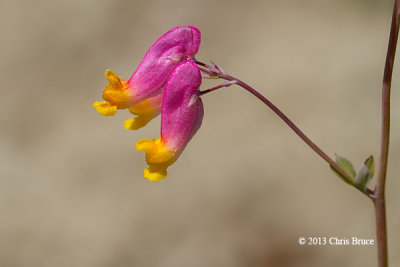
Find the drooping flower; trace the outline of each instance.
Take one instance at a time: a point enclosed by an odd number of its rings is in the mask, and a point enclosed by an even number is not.
[[[125,127],[131,129],[137,129],[143,126],[154,117],[160,113],[160,108],[162,97],[162,88],[172,71],[181,61],[192,59],[197,53],[200,45],[201,37],[200,31],[196,28],[192,26],[179,26],[172,29],[159,38],[151,47],[148,51],[138,67],[129,80],[123,80],[110,70],[105,71],[105,75],[109,82],[103,92],[103,98],[105,101],[94,102],[93,107],[101,114],[107,116],[111,116],[115,114],[118,109],[124,109],[129,108],[133,114],[139,115],[139,117],[125,123]]]
[[[164,88],[163,100],[161,112],[161,135],[157,140],[143,139],[137,142],[136,148],[141,151],[146,152],[146,161],[149,167],[144,170],[144,176],[150,180],[160,180],[166,177],[167,173],[167,168],[175,162],[181,154],[188,143],[201,126],[204,112],[202,101],[199,96],[199,89],[202,79],[198,66],[191,61],[184,61],[179,64],[171,74]]]

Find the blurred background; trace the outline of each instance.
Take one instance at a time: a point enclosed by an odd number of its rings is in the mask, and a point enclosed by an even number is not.
[[[82,267],[165,266],[376,266],[376,246],[299,246],[298,237],[376,238],[373,207],[369,200],[336,177],[325,163],[261,102],[239,87],[233,86],[204,96],[205,116],[201,128],[177,163],[170,167],[168,178],[160,182],[150,182],[142,177],[145,166],[144,154],[133,148],[138,139],[159,137],[159,118],[138,132],[124,130],[123,121],[131,117],[125,109],[113,117],[102,117],[92,107],[92,102],[101,100],[101,93],[107,82],[103,73],[108,67],[125,79],[129,78],[153,42],[169,29],[178,25],[194,25],[202,31],[202,43],[197,59],[206,62],[213,60],[227,72],[240,78],[256,88],[286,113],[314,141],[333,158],[335,152],[352,160],[357,170],[370,154],[379,157],[380,127],[380,90],[392,10],[392,1],[364,0],[204,1],[97,1],[93,0],[23,1],[2,0],[0,4],[0,130],[0,266]],[[391,145],[387,188],[389,245],[391,266],[400,266],[398,230],[400,226],[399,188],[400,156],[400,75],[398,58],[394,68]],[[202,90],[222,82],[204,80]]]

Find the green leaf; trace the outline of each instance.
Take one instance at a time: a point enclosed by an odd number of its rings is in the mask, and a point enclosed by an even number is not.
[[[370,155],[364,162],[364,163],[368,168],[370,172],[371,176],[372,178],[374,174],[374,168],[375,170],[374,164],[374,160],[373,155]]]
[[[339,167],[340,167],[348,174],[352,177],[354,178],[356,176],[356,172],[351,162],[345,158],[340,156],[336,154],[335,153],[336,158],[336,162]]]
[[[330,165],[331,170],[340,178],[346,183],[350,185],[353,185],[351,182],[344,178],[344,176],[343,176],[338,172],[331,166]]]
[[[364,189],[366,188],[368,183],[372,177],[369,167],[365,164],[364,163],[361,169],[360,169],[355,178],[355,183],[359,188]]]

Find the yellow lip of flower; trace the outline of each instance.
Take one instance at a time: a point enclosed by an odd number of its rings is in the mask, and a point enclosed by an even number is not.
[[[145,169],[144,170],[144,177],[151,181],[159,181],[164,179],[167,175],[167,170],[168,166],[162,165],[154,165],[150,166]]]
[[[129,108],[129,110],[132,114],[139,115],[151,115],[155,113],[159,113],[160,109],[160,107],[159,106],[155,106],[153,105],[151,100],[149,99],[147,99]]]
[[[130,107],[131,98],[129,94],[127,81],[122,80],[120,77],[110,70],[108,70],[104,73],[106,77],[109,82],[105,88],[103,92],[103,99],[106,101],[99,101],[94,103],[93,106],[100,114],[107,116],[111,116],[115,114],[118,109],[124,109]]]
[[[150,180],[154,181],[158,181],[164,179],[167,175],[167,168],[175,162],[174,153],[168,149],[164,143],[162,142],[161,138],[155,140],[145,139],[139,140],[136,144],[136,148],[140,151],[146,152],[146,162],[148,163],[149,167],[144,170],[144,176]]]
[[[140,115],[136,117],[124,121],[124,127],[129,130],[138,130],[147,125],[154,117],[155,116],[144,115]]]
[[[139,151],[146,152],[146,161],[149,165],[166,164],[171,165],[174,161],[173,157],[174,153],[166,147],[166,145],[162,142],[161,138],[155,139],[157,140],[143,139],[138,141],[135,146]]]
[[[112,116],[116,114],[117,110],[117,106],[110,103],[106,101],[97,101],[93,103],[93,106],[101,115],[106,116]]]
[[[124,123],[125,128],[132,130],[137,130],[143,127],[149,123],[153,118],[157,117],[160,113],[162,97],[162,93],[156,96],[145,100],[129,108],[129,111],[133,114],[138,116],[131,119],[126,120]]]

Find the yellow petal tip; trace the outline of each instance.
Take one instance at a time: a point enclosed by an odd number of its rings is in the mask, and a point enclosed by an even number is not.
[[[121,82],[121,78],[116,74],[112,71],[108,69],[105,72],[105,76],[110,83],[119,83]]]
[[[144,152],[148,152],[150,153],[156,150],[155,140],[146,139],[142,139],[138,141],[135,146],[137,150]]]
[[[102,115],[107,116],[112,116],[116,114],[117,110],[117,106],[115,105],[113,105],[106,101],[98,101],[93,103],[93,107]]]
[[[145,126],[151,121],[153,117],[151,116],[138,116],[138,117],[126,120],[124,123],[124,127],[127,129],[132,130],[137,130]]]
[[[150,166],[144,170],[144,177],[151,181],[159,181],[164,179],[167,175],[167,171],[165,166]]]
[[[125,129],[136,130],[139,129],[134,127],[135,122],[135,118],[133,118],[131,119],[125,120],[124,125]]]

